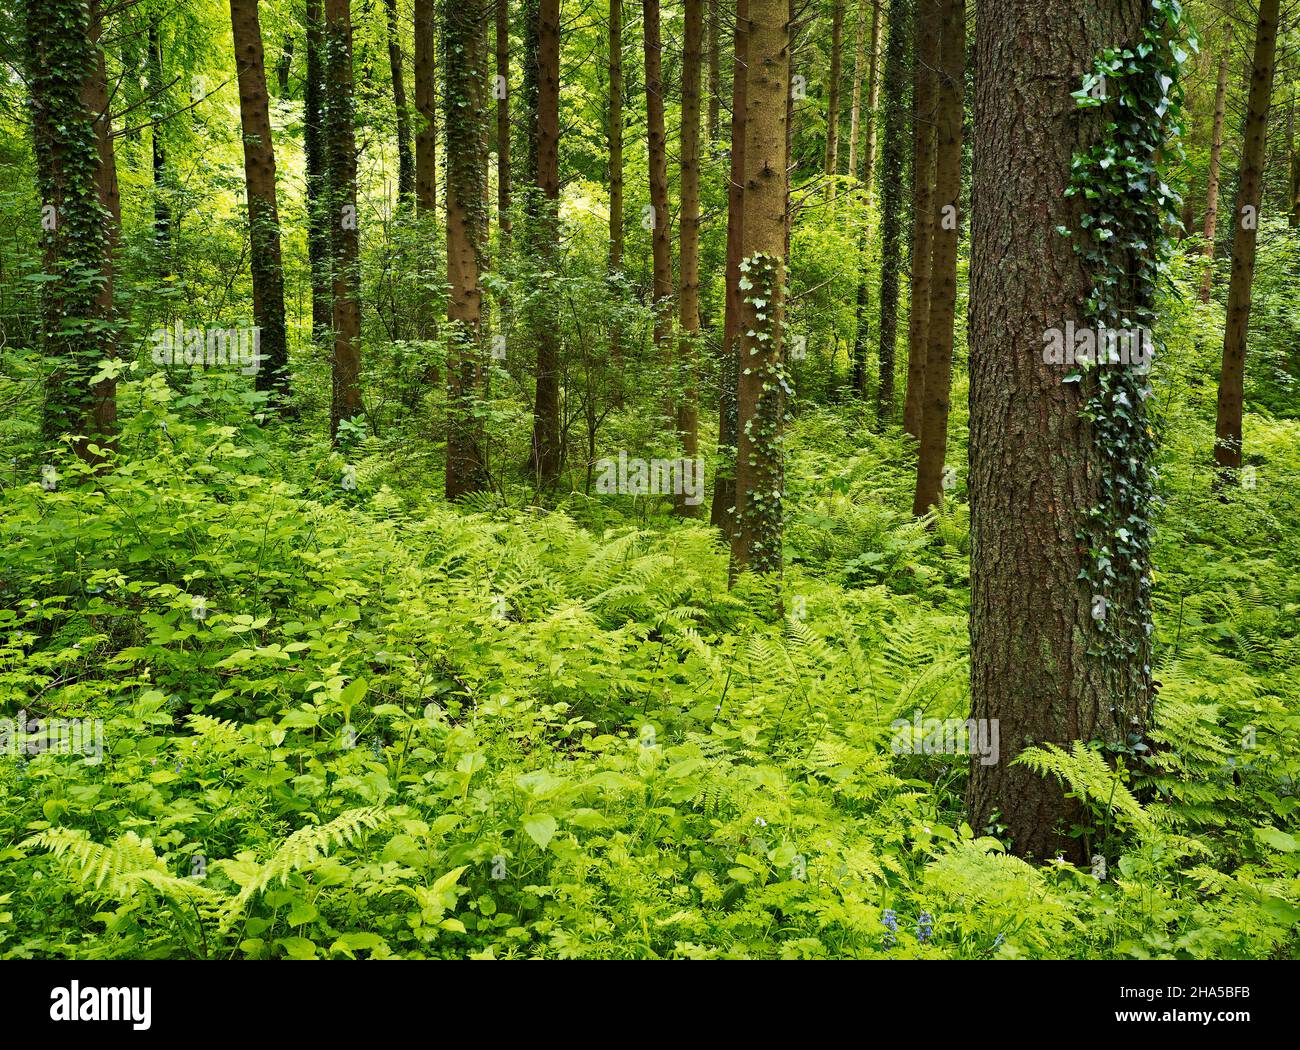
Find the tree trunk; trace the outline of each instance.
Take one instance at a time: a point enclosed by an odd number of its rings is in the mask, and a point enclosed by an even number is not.
[[[1217,226],[1221,160],[1224,130],[1229,59],[1232,44],[1230,36],[1219,62],[1212,130],[1212,138],[1207,187],[1207,199],[1204,226],[1204,243],[1202,251],[1205,258],[1205,268],[1202,275],[1200,289],[1200,298],[1203,303],[1209,302],[1213,276],[1213,264]]]
[[[708,55],[709,77],[709,101],[706,132],[707,141],[711,143],[717,140],[719,129],[721,86],[721,76],[719,0],[708,0]]]
[[[840,109],[840,91],[842,76],[842,61],[844,0],[832,0],[832,31],[830,65],[830,80],[828,90],[827,131],[824,170],[829,177],[838,171],[838,156]]]
[[[931,201],[932,219],[928,242],[932,267],[926,290],[930,298],[925,367],[923,372],[924,400],[920,416],[920,443],[913,512],[917,517],[942,504],[942,478],[946,453],[953,350],[958,255],[965,70],[965,0],[942,0],[942,38],[936,107],[935,186]]]
[[[904,106],[906,95],[908,36],[907,4],[896,0],[889,6],[889,23],[884,68],[884,130],[881,162],[883,167],[881,288],[879,302],[878,350],[879,370],[876,410],[878,419],[883,422],[893,415],[894,403],[899,273],[901,265],[903,208],[901,191],[905,181],[905,147],[907,116]]]
[[[880,57],[884,27],[881,8],[884,0],[872,0],[871,42],[870,47],[868,83],[867,138],[864,156],[862,181],[870,193],[876,160],[880,79]]]
[[[559,188],[559,89],[560,53],[559,0],[540,0],[538,6],[538,79],[537,112],[538,145],[537,184],[540,195],[535,250],[546,272],[553,273],[558,265],[557,259]],[[559,327],[557,313],[553,308],[554,295],[547,294],[533,310],[535,320],[534,337],[538,351],[533,436],[533,463],[539,486],[549,488],[558,480],[561,464]]]
[[[1150,700],[1150,669],[1141,655],[1115,672],[1098,646],[1092,590],[1079,576],[1091,560],[1089,547],[1078,540],[1085,514],[1100,501],[1104,459],[1081,412],[1088,396],[1079,383],[1064,383],[1066,369],[1043,361],[1043,331],[1085,318],[1092,275],[1072,240],[1056,233],[1057,226],[1079,227],[1079,204],[1067,197],[1075,152],[1089,150],[1104,131],[1106,110],[1080,111],[1071,95],[1101,49],[1134,44],[1147,12],[1144,0],[1096,0],[1084,19],[1075,0],[1003,0],[994,16],[977,18],[970,327],[971,682],[974,719],[997,720],[1002,750],[995,764],[972,763],[967,798],[970,824],[980,835],[997,813],[1018,856],[1083,858],[1083,843],[1067,833],[1085,818],[1078,801],[1066,798],[1060,784],[1012,761],[1026,745],[1098,739],[1120,744],[1140,721]]]
[[[662,90],[660,13],[659,0],[643,0],[644,55],[649,169],[650,213],[653,264],[654,340],[659,360],[666,363],[671,359],[673,277],[671,255],[671,218],[669,209],[664,101]]]
[[[847,174],[854,178],[858,176],[860,126],[864,63],[863,37],[865,21],[862,6],[863,0],[857,0],[854,45],[854,69],[850,119],[850,129]]]
[[[1217,403],[1215,458],[1221,481],[1233,478],[1242,464],[1242,430],[1245,357],[1256,253],[1256,237],[1261,198],[1267,123],[1275,66],[1279,0],[1260,0],[1258,21],[1239,173],[1232,260],[1223,351]]]
[[[910,293],[908,370],[903,425],[905,432],[915,438],[920,439],[929,339],[928,335],[931,307],[932,239],[936,224],[935,192],[937,67],[939,63],[941,0],[915,0],[913,25],[914,55],[912,122],[913,126],[913,223],[911,247],[912,276]]]
[[[435,17],[435,0],[414,0],[414,101],[418,117],[415,135],[415,168],[417,212],[433,218],[437,200],[437,175],[436,158],[437,132]]]
[[[306,82],[304,86],[304,136],[307,237],[312,299],[312,339],[319,346],[324,346],[332,327],[333,311],[330,244],[331,228],[327,211],[330,196],[324,141],[324,83],[323,0],[306,0]]]
[[[328,176],[327,216],[331,233],[331,268],[333,299],[332,325],[334,333],[332,376],[331,437],[336,439],[341,422],[359,417],[363,410],[360,387],[359,239],[356,182],[355,109],[353,90],[350,0],[325,0],[325,142]]]
[[[743,300],[739,339],[741,367],[738,385],[737,505],[731,552],[732,575],[745,571],[780,574],[782,567],[783,476],[781,432],[784,413],[783,330],[787,193],[786,144],[790,90],[789,7],[787,0],[749,0],[744,175],[744,209],[741,271]]]
[[[166,191],[166,160],[161,123],[154,123],[150,131],[152,152],[154,230],[154,242],[159,264],[159,275],[164,278],[170,275],[171,212]],[[150,23],[148,34],[148,91],[153,98],[152,119],[160,122],[165,103],[159,26],[156,21]]]
[[[90,382],[101,359],[113,357],[112,315],[114,230],[120,220],[111,134],[103,56],[98,43],[101,27],[97,4],[86,5],[82,0],[31,0],[24,7],[24,40],[38,188],[44,234],[44,269],[50,279],[42,286],[43,350],[50,369],[46,382],[42,435],[50,443],[69,433],[80,435],[74,447],[81,459],[94,463],[103,458],[89,446],[111,447],[116,418],[115,381]]]
[[[725,294],[718,446],[725,465],[719,469],[715,482],[710,520],[729,540],[734,530],[733,511],[736,499],[735,456],[737,437],[737,387],[739,379],[739,332],[744,301],[739,287],[742,244],[745,165],[747,48],[748,34],[748,0],[736,0],[733,60],[730,167],[729,171]]]
[[[680,190],[681,204],[679,237],[680,273],[679,298],[679,371],[682,393],[677,405],[677,426],[684,459],[692,462],[698,455],[697,355],[700,324],[699,297],[700,282],[699,263],[700,184],[699,153],[701,104],[700,88],[703,59],[704,0],[685,0],[684,51],[683,55],[680,148]],[[685,494],[677,494],[674,501],[675,511],[679,516],[698,517],[702,512],[700,507],[685,503]]]
[[[621,271],[624,241],[623,218],[624,179],[623,172],[623,83],[622,60],[622,0],[610,0],[609,47],[608,153],[609,159],[609,231],[610,243],[609,268],[611,275]]]
[[[480,273],[483,233],[487,220],[482,187],[487,164],[484,133],[487,120],[486,87],[482,77],[488,7],[487,0],[444,0],[442,15],[443,60],[445,73],[444,123],[447,139],[446,160],[447,264],[449,288],[448,317],[451,325],[448,367],[448,435],[445,492],[450,501],[484,488],[487,483],[481,428],[473,415],[481,387],[481,302]]]
[[[497,83],[499,87],[496,100],[496,129],[498,188],[497,210],[499,227],[504,237],[510,230],[511,172],[510,152],[511,132],[509,101],[509,34],[510,22],[507,0],[496,0],[495,15],[495,50]]]
[[[255,382],[257,390],[272,391],[275,402],[284,410],[290,386],[289,379],[280,228],[276,192],[276,169],[257,0],[230,0],[242,129],[254,319],[260,331],[260,360]]]
[[[290,35],[286,35],[283,42],[281,54],[276,68],[279,97],[286,99],[290,97],[290,77],[295,47],[294,38]]]
[[[384,0],[386,13],[389,61],[396,116],[396,133],[399,165],[398,184],[398,196],[400,201],[410,201],[415,191],[415,165],[412,152],[410,119],[405,86],[404,69],[399,27],[397,0]]]

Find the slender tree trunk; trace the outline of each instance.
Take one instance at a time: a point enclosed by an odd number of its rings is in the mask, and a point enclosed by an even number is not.
[[[840,120],[840,93],[842,74],[844,0],[832,0],[832,34],[830,64],[830,81],[828,90],[827,132],[824,169],[827,175],[834,175],[838,169],[839,126]]]
[[[448,436],[445,492],[450,501],[484,488],[487,483],[481,428],[473,415],[480,392],[482,347],[480,267],[483,232],[487,219],[482,187],[487,163],[484,134],[487,119],[486,88],[483,75],[488,0],[444,0],[442,11],[446,156],[447,265],[450,290],[448,316],[452,328],[448,368]]]
[[[699,265],[700,183],[699,152],[701,104],[700,89],[703,58],[704,0],[685,0],[684,51],[683,55],[680,148],[680,188],[681,204],[679,237],[680,271],[679,304],[679,370],[682,393],[677,405],[677,426],[684,459],[692,462],[698,455],[697,353],[700,324],[699,298],[700,280]],[[700,507],[686,504],[684,493],[675,498],[675,512],[680,516],[697,517],[702,513]]]
[[[708,32],[709,100],[706,135],[709,142],[716,141],[719,131],[721,89],[721,53],[720,42],[721,28],[719,18],[719,0],[708,0]]]
[[[738,384],[737,516],[732,538],[732,575],[745,571],[780,574],[782,569],[783,477],[781,431],[784,412],[783,337],[787,187],[786,148],[790,84],[790,14],[787,0],[749,0],[748,20],[743,231],[741,273],[745,283],[739,339],[742,366]]]
[[[854,178],[858,177],[859,148],[864,61],[863,39],[865,20],[862,6],[863,0],[857,0],[854,43],[854,70],[851,103],[849,144],[847,174]]]
[[[1091,554],[1078,538],[1085,513],[1100,501],[1104,459],[1081,412],[1088,395],[1038,352],[1044,330],[1086,318],[1092,274],[1071,239],[1055,233],[1057,227],[1079,228],[1078,203],[1065,197],[1076,152],[1090,150],[1104,132],[1105,110],[1079,111],[1071,94],[1102,48],[1133,45],[1148,12],[1144,0],[1095,0],[1084,19],[1075,0],[1002,0],[994,16],[977,18],[970,328],[971,657],[973,718],[996,721],[1001,742],[999,762],[972,765],[967,797],[970,825],[980,834],[997,814],[1017,855],[1083,861],[1083,841],[1069,836],[1070,826],[1086,819],[1078,800],[1066,798],[1060,784],[1012,761],[1026,745],[1100,739],[1119,745],[1146,714],[1151,676],[1142,650],[1116,673],[1097,644],[1091,588],[1078,579]]]
[[[102,459],[90,446],[111,448],[116,416],[115,385],[112,380],[90,385],[100,359],[113,356],[112,315],[112,245],[118,220],[115,178],[105,167],[115,163],[107,107],[108,101],[103,56],[98,43],[101,27],[97,4],[88,5],[81,0],[27,0],[23,8],[23,40],[44,243],[44,268],[48,279],[42,287],[43,351],[50,370],[46,381],[42,433],[48,443],[68,433],[82,435],[74,445],[79,456],[90,463]]]
[[[1232,260],[1223,351],[1217,403],[1215,458],[1222,481],[1234,477],[1242,462],[1242,431],[1245,359],[1256,252],[1257,225],[1262,199],[1262,185],[1267,123],[1275,66],[1279,0],[1260,0],[1258,21],[1239,173]]]
[[[312,299],[312,337],[317,346],[324,346],[331,330],[333,310],[330,243],[331,235],[327,201],[330,197],[324,141],[324,83],[323,0],[306,0],[306,82],[304,86],[304,136],[307,237]]]
[[[155,123],[151,129],[153,188],[154,242],[159,262],[159,274],[165,278],[170,274],[171,211],[166,191],[166,160],[161,123]],[[165,103],[160,35],[158,21],[150,22],[148,34],[148,89],[153,98],[153,120],[160,120]]]
[[[622,0],[610,0],[608,33],[609,85],[607,133],[608,149],[609,219],[609,239],[610,243],[608,271],[612,290],[617,276],[622,271],[624,242],[623,221],[624,189],[623,156],[623,119]],[[611,357],[617,368],[623,361],[622,332],[616,322],[610,331]]]
[[[928,240],[933,259],[928,291],[930,302],[924,382],[924,405],[921,414],[918,466],[913,512],[917,517],[942,504],[942,475],[946,456],[956,296],[964,100],[966,38],[965,33],[965,0],[941,0],[942,31],[936,110],[935,187],[931,202],[933,218]]]
[[[1287,200],[1289,229],[1300,227],[1300,151],[1297,151],[1294,134],[1295,95],[1294,87],[1288,108],[1288,140],[1289,184]]]
[[[356,182],[355,113],[352,65],[352,38],[350,0],[325,0],[325,144],[329,191],[327,213],[331,235],[331,268],[333,299],[332,325],[334,333],[332,376],[331,435],[336,440],[341,422],[359,417],[363,411],[360,384],[359,239]]]
[[[940,16],[943,0],[915,0],[913,25],[914,53],[912,122],[913,126],[913,222],[911,248],[912,272],[909,319],[909,354],[903,427],[914,438],[920,439],[929,342],[928,333],[931,308],[932,239],[936,222],[935,208],[936,118],[937,69],[940,51]]]
[[[260,331],[260,361],[255,383],[257,389],[271,392],[283,411],[290,390],[280,234],[276,189],[276,169],[257,0],[230,0],[242,129],[254,319]]]
[[[535,250],[549,274],[557,267],[559,183],[559,88],[560,54],[559,0],[540,0],[538,7],[538,85],[537,108],[538,150],[537,181],[540,197]],[[544,303],[534,308],[535,325],[534,338],[538,349],[533,441],[533,461],[540,487],[552,487],[558,479],[561,466],[560,417],[560,369],[557,313],[551,306],[554,296],[546,294]]]
[[[404,67],[400,37],[397,0],[384,0],[386,15],[389,61],[396,116],[396,133],[399,165],[398,186],[399,201],[410,201],[415,192],[415,164],[412,151],[410,119],[405,86]]]
[[[659,359],[667,363],[671,358],[673,276],[671,256],[671,215],[669,210],[664,102],[662,90],[660,13],[659,0],[643,0],[645,86],[647,102],[647,133],[649,166],[650,220],[652,238],[654,319],[654,340]]]
[[[417,212],[432,217],[435,213],[437,198],[437,110],[435,72],[436,60],[435,25],[435,0],[414,0],[414,103],[418,115],[415,134],[415,171]]]
[[[725,465],[720,467],[715,483],[710,520],[730,539],[734,530],[733,511],[736,499],[735,456],[737,437],[737,390],[739,379],[739,334],[744,300],[739,287],[742,244],[745,164],[747,53],[748,29],[748,0],[736,0],[733,61],[730,167],[728,187],[728,213],[723,334],[718,446]]]
[[[908,4],[895,0],[889,7],[889,28],[885,57],[883,92],[885,97],[882,154],[883,177],[882,214],[882,253],[878,355],[880,372],[876,408],[878,419],[884,422],[893,415],[894,404],[899,272],[901,267],[903,211],[902,196],[906,168],[905,153],[907,114],[905,109],[908,41]]]
[[[862,181],[870,193],[876,161],[880,79],[880,57],[882,45],[882,34],[885,28],[881,10],[884,0],[872,0],[871,42],[869,60],[867,122]]]
[[[286,35],[283,42],[282,49],[276,68],[278,89],[280,98],[288,98],[290,94],[290,77],[295,47],[293,35]]]
[[[510,154],[511,136],[509,101],[509,34],[510,22],[507,0],[496,0],[495,19],[495,48],[497,85],[496,112],[497,166],[498,174],[498,197],[497,204],[499,228],[505,236],[510,232],[511,168]]]
[[[1209,303],[1213,274],[1213,264],[1217,226],[1221,160],[1226,106],[1226,94],[1231,44],[1230,38],[1225,45],[1225,51],[1219,62],[1212,130],[1212,139],[1207,188],[1207,200],[1204,224],[1204,239],[1203,253],[1206,261],[1200,288],[1201,302]]]

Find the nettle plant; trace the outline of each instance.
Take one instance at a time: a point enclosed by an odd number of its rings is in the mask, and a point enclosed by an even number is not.
[[[1102,128],[1093,145],[1075,155],[1067,194],[1082,205],[1074,242],[1092,280],[1084,309],[1086,322],[1099,332],[1151,332],[1156,328],[1158,294],[1168,284],[1169,230],[1178,228],[1180,198],[1164,179],[1166,165],[1183,157],[1179,141],[1183,96],[1178,77],[1189,54],[1197,49],[1197,38],[1177,0],[1153,0],[1151,17],[1132,46],[1103,49],[1073,96],[1080,110],[1095,111]],[[1120,691],[1125,667],[1136,665],[1148,682],[1151,675],[1151,546],[1158,480],[1155,467],[1156,434],[1146,405],[1153,393],[1149,370],[1101,353],[1080,360],[1065,382],[1081,384],[1086,397],[1082,413],[1091,425],[1093,453],[1099,466],[1099,501],[1087,510],[1077,539],[1089,551],[1079,578],[1090,585],[1100,646]]]

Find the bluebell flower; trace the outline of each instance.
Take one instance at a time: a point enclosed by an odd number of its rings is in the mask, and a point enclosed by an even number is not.
[[[916,931],[917,939],[920,944],[925,944],[931,937],[933,933],[933,919],[929,912],[923,911],[918,916]]]
[[[897,916],[893,909],[886,909],[882,915],[882,922],[887,930],[884,943],[886,948],[894,946],[897,942],[896,934],[897,932]]]

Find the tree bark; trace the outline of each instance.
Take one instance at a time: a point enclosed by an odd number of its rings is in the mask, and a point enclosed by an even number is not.
[[[660,360],[666,363],[671,359],[673,277],[671,255],[671,216],[669,211],[664,103],[662,90],[660,12],[659,0],[643,0],[645,85],[647,104],[647,128],[653,269],[652,293],[654,302],[654,342]]]
[[[165,103],[159,23],[153,20],[148,29],[148,90],[154,99],[152,118],[155,122],[150,130],[152,159],[153,186],[154,242],[159,262],[159,274],[164,278],[170,275],[171,233],[171,211],[167,197],[166,178],[166,155],[161,126],[162,112]]]
[[[359,227],[356,185],[355,109],[353,90],[351,13],[349,0],[325,0],[325,142],[329,190],[327,212],[330,230],[334,344],[332,368],[331,438],[336,440],[341,423],[363,414],[360,384]]]
[[[790,70],[789,6],[786,0],[749,0],[744,175],[744,208],[741,270],[743,298],[739,340],[741,365],[738,388],[737,504],[731,551],[731,575],[746,571],[780,575],[782,569],[783,475],[781,433],[784,411],[783,338],[785,250],[788,175],[786,156]]]
[[[305,16],[306,40],[306,82],[304,86],[304,136],[307,237],[312,299],[312,335],[314,343],[322,347],[331,332],[333,311],[330,242],[331,232],[326,203],[330,197],[324,141],[324,85],[323,0],[307,0]]]
[[[418,119],[415,134],[416,200],[418,213],[433,217],[437,200],[437,111],[435,73],[436,60],[435,31],[435,0],[414,0],[414,100]]]
[[[824,170],[828,176],[836,174],[838,168],[839,125],[840,121],[840,93],[842,74],[843,26],[844,10],[844,0],[832,0],[832,29],[827,119],[827,128]]]
[[[699,264],[700,188],[699,149],[701,108],[700,89],[703,60],[704,0],[685,0],[685,12],[680,144],[680,188],[681,204],[679,238],[679,372],[682,390],[677,406],[677,428],[684,459],[693,461],[698,455],[697,353],[700,324],[699,297],[700,281]],[[678,516],[699,517],[701,508],[686,503],[684,494],[678,494],[673,503]]]
[[[710,520],[730,540],[734,529],[734,511],[736,496],[735,463],[734,459],[737,440],[737,387],[739,379],[739,334],[744,300],[739,288],[742,243],[745,164],[747,51],[748,31],[748,0],[736,0],[733,58],[730,165],[729,170],[724,314],[718,444],[722,459],[731,461],[719,469],[715,482]]]
[[[881,162],[883,167],[882,222],[882,256],[878,336],[879,384],[877,392],[876,413],[881,422],[888,420],[894,412],[895,370],[899,276],[901,266],[903,209],[902,198],[906,164],[904,155],[907,119],[904,103],[906,96],[906,57],[909,44],[908,5],[900,0],[894,0],[889,7],[889,23],[884,68],[884,130]]]
[[[411,201],[415,191],[415,164],[412,152],[410,118],[405,86],[404,69],[399,27],[397,0],[384,0],[386,15],[390,72],[393,91],[396,119],[396,135],[399,165],[398,184],[398,196],[401,201]]]
[[[1083,841],[1069,836],[1070,825],[1086,819],[1077,800],[1066,798],[1059,784],[1011,761],[1028,745],[1097,740],[1122,744],[1150,700],[1150,672],[1141,659],[1125,669],[1125,692],[1117,689],[1097,644],[1090,589],[1078,579],[1091,553],[1079,540],[1082,516],[1100,500],[1102,459],[1081,411],[1088,395],[1042,358],[1043,332],[1084,316],[1092,282],[1086,262],[1056,227],[1078,228],[1079,204],[1065,195],[1076,151],[1087,151],[1104,132],[1105,110],[1079,111],[1071,94],[1102,48],[1132,45],[1147,14],[1144,0],[1096,0],[1083,18],[1075,0],[1002,0],[993,18],[982,7],[977,25],[973,184],[970,351],[971,646],[973,718],[998,721],[1002,753],[995,764],[972,763],[967,798],[970,825],[980,834],[998,813],[1016,855],[1083,861]]]
[[[911,248],[912,271],[909,318],[909,355],[903,425],[905,432],[918,440],[921,436],[931,305],[932,236],[935,227],[936,95],[938,84],[937,69],[940,51],[940,17],[942,0],[915,0],[913,28],[914,54],[912,122],[913,126],[913,222]]]
[[[862,181],[870,193],[876,160],[880,78],[880,57],[884,27],[881,8],[884,0],[872,0],[871,45],[869,60],[867,124],[867,139],[864,154]]]
[[[856,179],[858,176],[859,148],[864,61],[863,39],[865,22],[862,4],[863,0],[857,0],[854,45],[854,70],[851,103],[849,145],[847,174]]]
[[[716,140],[719,132],[721,85],[721,74],[719,0],[708,0],[708,39],[709,101],[706,131],[707,141],[712,142]]]
[[[253,297],[253,318],[260,331],[260,360],[255,382],[256,389],[272,392],[274,402],[284,411],[290,390],[280,234],[276,188],[276,168],[257,0],[230,0],[230,6],[240,104]]]
[[[511,132],[509,100],[509,34],[510,22],[507,0],[496,0],[495,13],[495,51],[497,83],[501,86],[496,103],[496,128],[498,191],[497,207],[499,227],[503,235],[508,235],[511,225],[509,212],[511,200],[511,162],[510,158]]]
[[[1256,237],[1261,200],[1267,124],[1276,60],[1279,0],[1260,0],[1258,21],[1240,163],[1231,272],[1227,304],[1227,315],[1217,403],[1215,458],[1221,480],[1231,480],[1241,466],[1245,358],[1256,254]]]
[[[942,0],[942,31],[936,108],[935,185],[931,201],[932,217],[927,247],[931,250],[931,272],[926,293],[930,297],[925,366],[923,371],[924,399],[920,422],[918,465],[913,511],[917,517],[942,504],[942,478],[946,453],[953,350],[957,276],[965,72],[965,0]]]
[[[1229,57],[1232,45],[1230,36],[1219,62],[1212,129],[1212,138],[1207,187],[1207,199],[1204,223],[1204,244],[1202,249],[1205,260],[1205,268],[1202,275],[1200,289],[1200,298],[1203,303],[1209,302],[1213,276],[1213,265],[1217,227],[1220,174],[1226,104],[1226,94],[1229,66]]]

